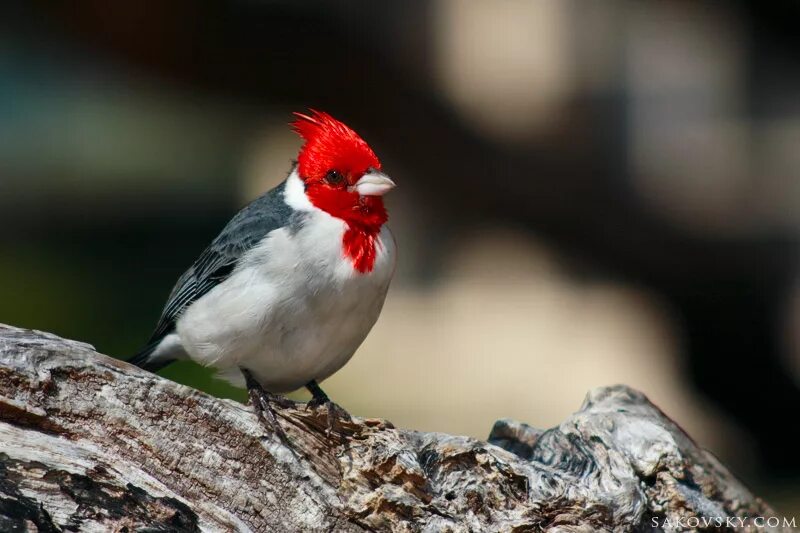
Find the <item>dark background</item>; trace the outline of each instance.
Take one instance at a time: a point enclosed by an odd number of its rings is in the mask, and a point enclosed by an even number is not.
[[[796,2],[464,2],[460,1],[312,2],[239,0],[226,2],[97,2],[4,2],[0,16],[0,321],[88,341],[104,352],[125,358],[145,342],[174,280],[241,205],[283,179],[300,144],[287,127],[292,111],[318,107],[349,123],[369,141],[400,188],[387,199],[402,256],[384,316],[356,359],[329,383],[330,394],[357,414],[388,417],[402,425],[485,436],[495,417],[517,416],[536,426],[553,425],[577,407],[586,388],[620,381],[639,387],[752,485],[787,509],[797,509],[800,456],[797,452],[800,363],[798,337],[797,241],[800,224],[800,53]],[[213,380],[208,372],[183,363],[162,374],[213,393],[243,399],[242,392]]]

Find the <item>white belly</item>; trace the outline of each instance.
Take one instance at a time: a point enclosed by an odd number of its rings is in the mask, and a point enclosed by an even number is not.
[[[343,257],[341,245],[345,227],[342,221],[320,212],[308,214],[308,220],[292,233],[286,229],[277,230],[245,256],[240,267],[226,280],[190,306],[177,322],[177,331],[182,345],[191,359],[201,364],[218,368],[230,376],[237,375],[240,368],[248,368],[265,388],[273,392],[286,392],[297,389],[312,380],[324,380],[343,366],[362,342],[379,316],[395,266],[395,243],[387,227],[380,232],[375,264],[371,272],[362,275],[354,269],[350,260]]]

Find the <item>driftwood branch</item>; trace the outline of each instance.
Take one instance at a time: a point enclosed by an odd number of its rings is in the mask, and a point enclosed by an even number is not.
[[[590,391],[581,409],[557,427],[544,432],[513,421],[498,421],[488,443],[464,437],[396,429],[382,420],[356,419],[328,437],[325,414],[305,410],[302,404],[280,411],[281,422],[297,451],[296,457],[260,425],[249,406],[207,395],[99,354],[89,346],[49,334],[0,326],[0,531],[520,531],[634,531],[691,528],[693,518],[771,517],[776,514],[738,482],[711,454],[703,450],[641,394],[621,386]]]

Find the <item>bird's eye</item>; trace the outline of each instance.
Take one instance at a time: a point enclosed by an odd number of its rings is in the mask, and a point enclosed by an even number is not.
[[[329,184],[333,184],[335,185],[341,183],[345,177],[341,173],[335,170],[331,170],[326,173],[325,179]]]

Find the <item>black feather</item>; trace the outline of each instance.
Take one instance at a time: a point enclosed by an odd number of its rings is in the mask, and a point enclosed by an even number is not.
[[[155,372],[166,366],[172,362],[171,360],[160,359],[156,361],[152,361],[149,359],[151,354],[158,346],[161,340],[160,338],[157,342],[150,343],[136,354],[128,360],[128,362],[143,369],[151,372]]]
[[[150,362],[149,357],[163,339],[175,330],[175,325],[182,312],[194,302],[230,276],[242,255],[258,243],[272,231],[289,225],[293,210],[285,203],[284,195],[285,181],[252,202],[233,217],[221,232],[183,275],[179,279],[171,292],[154,332],[147,344],[140,352],[131,358],[129,362],[147,370],[156,371],[172,361]]]

